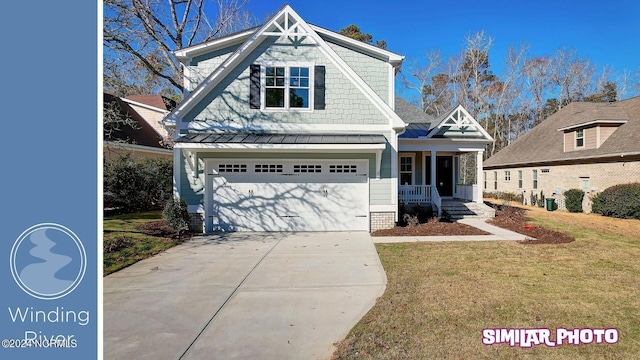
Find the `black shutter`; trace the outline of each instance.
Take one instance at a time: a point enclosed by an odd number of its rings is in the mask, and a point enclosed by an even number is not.
[[[260,71],[261,73],[260,65],[252,64],[250,67],[250,109],[261,109],[260,98]]]
[[[325,66],[314,66],[314,110],[325,110],[325,75],[326,69],[325,71]]]

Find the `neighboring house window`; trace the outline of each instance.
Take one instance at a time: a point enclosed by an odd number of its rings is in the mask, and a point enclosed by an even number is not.
[[[523,188],[523,172],[524,171],[520,170],[518,172],[518,188],[521,189]]]
[[[487,189],[487,174],[486,170],[483,174],[484,182],[484,189]]]
[[[510,171],[505,171],[505,181],[510,181],[511,178]]]
[[[411,156],[400,156],[400,185],[413,185],[413,162],[414,158]]]
[[[576,139],[575,147],[578,148],[584,147],[584,131],[582,128],[581,130],[577,130],[575,133],[575,141]]]
[[[498,172],[496,171],[494,171],[494,190],[497,190],[498,188]]]
[[[538,187],[538,172],[537,170],[533,170],[532,175],[533,173],[533,189],[537,189]]]
[[[581,185],[582,189],[585,193],[590,191],[590,179],[588,178],[581,178]]]

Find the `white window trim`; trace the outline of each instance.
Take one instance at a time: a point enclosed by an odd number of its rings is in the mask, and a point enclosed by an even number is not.
[[[579,129],[581,130],[576,130],[574,133],[574,148],[579,149],[584,148],[585,146],[585,130],[583,129]],[[582,135],[581,140],[582,138],[582,145],[580,146],[577,145],[578,139],[580,139],[578,136],[578,131],[582,131]]]
[[[533,189],[538,189],[539,185],[538,181],[538,170],[532,170],[532,185]]]
[[[590,192],[590,178],[588,177],[580,177],[580,187],[585,193]],[[584,187],[586,181],[586,188]]]
[[[522,170],[518,170],[518,189],[522,189],[523,187],[523,172]]]
[[[511,180],[511,175],[510,171],[506,170],[505,173],[505,180],[506,182],[510,182]]]
[[[398,181],[400,181],[402,173],[410,173],[407,171],[402,171],[401,168],[402,162],[401,158],[406,157],[411,158],[411,185],[416,185],[415,180],[415,153],[401,153],[399,154],[398,163]],[[400,185],[406,185],[401,183]]]
[[[256,63],[260,65],[260,86],[261,110],[267,112],[312,112],[314,109],[314,87],[315,73],[314,71],[315,63],[311,62],[263,62],[261,63]],[[289,106],[290,72],[290,67],[305,67],[309,69],[309,108],[290,108]],[[272,108],[266,106],[266,67],[285,67],[285,106],[282,108]]]

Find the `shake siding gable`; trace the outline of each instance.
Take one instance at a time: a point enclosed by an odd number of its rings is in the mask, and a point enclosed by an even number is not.
[[[187,67],[187,71],[185,72],[189,86],[188,91],[191,91],[233,53],[240,45],[235,45],[229,47],[208,53],[204,55],[193,58]]]
[[[365,95],[348,79],[336,67],[315,45],[295,46],[286,40],[275,41],[271,39],[267,39],[207,95],[183,120],[188,121],[205,121],[208,127],[225,126],[243,127],[262,123],[301,124],[361,124],[384,125],[389,123],[389,119],[377,109]],[[250,68],[251,64],[270,63],[305,62],[325,67],[325,98],[326,110],[318,111],[263,111],[250,108]]]
[[[389,102],[389,65],[384,61],[362,53],[351,50],[334,43],[328,42],[329,46],[374,90],[376,94],[382,98],[388,105],[392,106]]]

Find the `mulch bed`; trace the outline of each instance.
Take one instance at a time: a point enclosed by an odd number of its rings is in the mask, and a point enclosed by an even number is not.
[[[169,226],[167,224],[165,220],[160,220],[151,222],[144,223],[137,227],[139,231],[145,234],[155,236],[170,236],[168,235],[175,236],[177,232]]]
[[[431,221],[414,226],[409,226],[403,227],[397,226],[391,229],[386,229],[374,231],[371,235],[374,236],[438,236],[461,235],[487,235],[489,233],[465,224],[454,222],[442,222],[437,219],[432,219]]]
[[[526,211],[525,209],[504,205],[494,206],[496,209],[496,217],[487,221],[489,223],[499,227],[517,232],[538,240],[530,240],[518,241],[518,243],[525,244],[560,244],[574,242],[575,238],[564,233],[529,224],[530,219],[526,217]]]
[[[528,237],[538,239],[536,240],[531,240],[517,241],[521,244],[560,244],[574,242],[575,238],[564,233],[529,224],[532,219],[526,218],[526,209],[503,205],[494,206],[496,209],[496,217],[487,221],[490,224],[522,234]],[[391,229],[385,229],[372,232],[371,236],[440,236],[463,235],[487,235],[488,233],[468,225],[456,222],[439,221],[435,218],[427,222],[414,226],[397,226]]]

